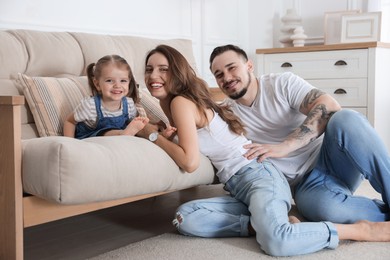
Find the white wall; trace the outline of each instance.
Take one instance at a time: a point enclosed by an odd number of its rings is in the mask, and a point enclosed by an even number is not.
[[[0,27],[5,28],[27,28],[47,30],[56,30],[63,31],[67,30],[119,34],[130,34],[163,38],[182,37],[190,38],[192,35],[191,29],[192,25],[191,17],[192,8],[190,0],[181,1],[179,0],[167,0],[163,1],[155,0],[142,1],[136,0],[85,0],[81,1],[77,0],[58,1],[46,0],[0,0]]]
[[[187,38],[193,41],[194,51],[197,64],[197,69],[203,78],[207,80],[211,86],[215,86],[215,82],[209,70],[208,58],[213,48],[222,44],[232,43],[240,46],[248,52],[249,56],[253,59],[257,48],[279,47],[280,25],[280,19],[285,13],[288,8],[294,7],[303,18],[303,25],[309,41],[321,41],[323,34],[323,16],[324,12],[345,10],[358,8],[364,11],[381,8],[390,9],[390,0],[329,0],[325,1],[301,0],[159,0],[142,1],[138,0],[70,0],[64,1],[42,0],[0,0],[0,29],[31,29],[51,31],[79,31],[106,34],[116,34],[135,35],[156,38]]]

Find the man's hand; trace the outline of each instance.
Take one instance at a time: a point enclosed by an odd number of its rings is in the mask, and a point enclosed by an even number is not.
[[[285,157],[291,152],[288,145],[284,143],[276,144],[263,144],[251,143],[253,144],[248,144],[243,146],[244,148],[249,150],[243,156],[249,160],[256,158],[258,158],[257,162],[261,162],[270,157],[276,158],[280,158]]]

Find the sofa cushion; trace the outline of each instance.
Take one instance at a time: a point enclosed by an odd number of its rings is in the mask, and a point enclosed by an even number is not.
[[[14,74],[19,72],[23,72],[26,70],[28,59],[29,61],[29,56],[25,46],[24,42],[20,40],[11,33],[7,31],[2,31],[1,29],[0,34],[0,67],[1,67],[0,74],[0,79],[8,79]],[[0,92],[2,92],[2,85],[0,88]],[[0,94],[4,95],[3,93]]]
[[[24,95],[33,115],[38,132],[40,137],[63,135],[63,123],[67,117],[79,103],[82,98],[91,94],[90,90],[88,86],[86,77],[57,78],[49,77],[30,77],[23,74],[19,74],[19,82],[23,87]]]
[[[80,76],[85,66],[83,54],[77,41],[67,32],[51,32],[28,30],[19,29],[21,30],[9,30],[8,32],[16,37],[24,46],[28,54],[26,58],[24,70],[16,71],[27,75],[40,76],[56,76],[62,74],[64,74]],[[17,52],[14,56],[22,55],[23,53]]]
[[[143,138],[127,136],[94,137],[81,140],[67,137],[58,136],[29,139],[23,141],[23,151],[22,174],[24,191],[42,198],[64,204],[76,204],[102,201],[158,192],[183,189],[203,184],[212,184],[214,179],[214,170],[209,160],[201,154],[201,166],[194,172],[190,174],[180,170],[171,157],[155,144]]]

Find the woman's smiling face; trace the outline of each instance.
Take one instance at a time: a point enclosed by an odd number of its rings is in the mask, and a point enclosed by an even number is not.
[[[152,96],[157,97],[155,98],[161,99],[165,98],[168,94],[165,83],[166,84],[168,76],[169,66],[167,58],[162,54],[157,52],[151,55],[147,61],[145,72],[145,81],[146,85]]]

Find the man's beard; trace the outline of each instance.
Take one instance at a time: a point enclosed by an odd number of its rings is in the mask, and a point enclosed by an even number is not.
[[[236,93],[234,93],[228,96],[232,99],[235,100],[239,99],[244,96],[247,92],[250,84],[251,82],[251,76],[249,72],[248,73],[248,80],[249,78],[248,82],[244,88],[240,91]]]

